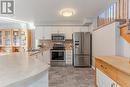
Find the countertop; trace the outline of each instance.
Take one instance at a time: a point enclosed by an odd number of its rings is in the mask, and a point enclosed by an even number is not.
[[[117,56],[97,56],[94,58],[97,58],[107,63],[115,68],[120,71],[130,76],[130,58],[123,57]]]
[[[48,70],[49,66],[50,65],[45,64],[39,60],[33,57],[29,56],[29,54],[27,53],[13,53],[9,54],[0,56],[0,87],[10,86],[8,85],[13,84],[16,82],[18,82],[31,77],[43,72],[47,70]]]

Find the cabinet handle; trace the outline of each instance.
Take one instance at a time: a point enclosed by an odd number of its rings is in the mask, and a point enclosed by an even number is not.
[[[111,87],[116,87],[115,83],[113,83],[112,82]]]

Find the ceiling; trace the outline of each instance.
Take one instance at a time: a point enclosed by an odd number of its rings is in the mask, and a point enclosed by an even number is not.
[[[37,25],[52,25],[69,24],[82,24],[84,20],[84,19],[89,18],[94,18],[104,9],[109,5],[111,0],[15,0],[15,13],[14,18],[26,21],[30,21],[35,23]],[[71,8],[75,9],[76,13],[73,17],[66,18],[59,15],[59,11],[64,8]]]

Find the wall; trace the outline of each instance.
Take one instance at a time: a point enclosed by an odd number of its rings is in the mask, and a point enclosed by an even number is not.
[[[93,65],[95,60],[94,57],[95,56],[104,56],[115,55],[119,55],[119,38],[120,40],[119,32],[118,23],[114,22],[116,23],[113,23],[109,25],[103,27],[97,30],[93,31],[92,35],[93,35],[92,43],[93,42],[92,46],[93,46],[92,48],[93,52],[92,50],[93,56]]]
[[[122,56],[130,58],[130,43],[127,42],[124,38],[120,37],[120,56]]]
[[[93,18],[93,21],[91,27],[90,25],[90,30],[92,30],[92,31],[96,29],[97,27],[97,18]]]
[[[119,43],[120,47],[119,51],[120,49],[120,55],[125,57],[129,57],[130,59],[130,32],[128,35],[127,31],[127,27],[125,26],[126,27],[122,27],[120,30],[120,42]]]

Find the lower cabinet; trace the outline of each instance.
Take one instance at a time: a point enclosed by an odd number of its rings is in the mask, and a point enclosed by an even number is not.
[[[43,61],[48,64],[50,65],[51,56],[50,51],[51,50],[46,50],[48,51],[44,51],[43,54]]]
[[[72,50],[66,50],[66,64],[68,65],[72,65]]]
[[[96,82],[98,87],[122,87],[120,86],[114,81],[106,75],[101,71],[98,69],[96,69]]]

